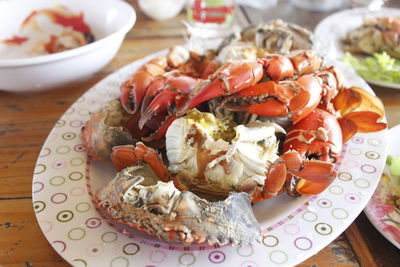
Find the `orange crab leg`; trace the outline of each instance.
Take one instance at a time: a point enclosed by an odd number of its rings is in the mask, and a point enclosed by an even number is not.
[[[139,142],[135,146],[131,145],[117,146],[113,147],[113,151],[111,155],[111,158],[114,166],[118,172],[129,166],[132,166],[142,161],[147,162],[152,169],[156,175],[161,181],[166,182],[170,180],[168,171],[163,163],[161,158],[159,154],[153,149],[144,145],[143,143]]]
[[[283,160],[279,159],[270,165],[266,178],[264,186],[262,188],[258,187],[251,194],[252,201],[253,203],[262,201],[276,196],[282,188],[285,182],[287,173],[285,164]]]
[[[286,116],[291,114],[291,119],[293,123],[296,123],[305,117],[317,107],[320,101],[322,92],[321,81],[319,78],[313,75],[304,75],[294,81],[286,82],[278,82],[278,83],[271,81],[258,84],[243,90],[236,94],[225,99],[223,103],[224,108],[234,111],[240,111],[265,116]],[[251,101],[240,101],[241,99],[246,100],[247,97]]]

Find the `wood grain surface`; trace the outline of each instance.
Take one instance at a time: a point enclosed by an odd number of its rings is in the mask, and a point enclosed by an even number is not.
[[[184,27],[181,22],[185,18],[183,14],[161,23],[149,19],[142,14],[137,7],[134,0],[129,1],[139,13],[136,25],[129,33],[116,57],[109,64],[86,81],[66,86],[50,91],[35,93],[22,93],[16,94],[0,91],[0,252],[0,266],[69,266],[53,249],[47,241],[40,229],[33,211],[31,193],[34,166],[40,150],[47,136],[60,116],[85,92],[104,77],[123,66],[133,61],[155,52],[184,42],[182,35]],[[346,231],[320,252],[298,266],[399,266],[400,260],[400,252],[376,231],[363,213]],[[277,7],[268,10],[254,10],[250,8],[241,8],[241,20],[249,20],[246,22],[256,22],[277,17],[290,20],[297,16],[296,22],[313,28],[327,14],[321,13],[313,13],[311,17],[308,12],[296,10],[286,1],[280,1]],[[372,87],[382,100],[386,108],[389,125],[393,126],[400,123],[400,90]]]

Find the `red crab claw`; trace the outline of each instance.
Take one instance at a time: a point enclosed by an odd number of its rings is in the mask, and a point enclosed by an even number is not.
[[[277,81],[293,77],[295,72],[294,67],[290,59],[287,57],[280,55],[271,55],[271,56],[261,59],[265,68],[266,73],[273,81]]]
[[[125,168],[136,164],[140,162],[144,161],[148,164],[159,179],[164,182],[168,182],[170,179],[169,173],[162,160],[161,156],[152,148],[148,147],[139,141],[136,146],[130,145],[117,146],[113,147],[113,151],[111,155],[111,158],[116,171],[120,172]]]
[[[155,78],[148,87],[142,101],[141,106],[141,114],[143,114],[148,107],[149,105],[152,101],[159,93],[163,91],[163,90],[166,86],[168,82],[171,78],[177,77],[180,75],[179,71],[173,71],[166,73]]]
[[[342,128],[343,136],[343,142],[345,142],[351,138],[355,133],[360,132],[366,133],[379,131],[387,128],[387,124],[379,121],[384,118],[384,108],[382,103],[379,98],[370,94],[361,88],[355,87],[350,88],[341,90],[332,102],[335,109],[340,112],[341,116],[338,120]]]
[[[164,73],[167,66],[167,58],[158,58],[151,61],[144,65],[126,81],[122,84],[121,89],[121,93],[120,100],[122,105],[126,111],[130,114],[134,114],[139,108],[143,98],[149,86],[155,77]]]
[[[215,74],[211,75],[210,80],[199,86],[199,90],[194,90],[193,95],[185,106],[181,110],[179,113],[183,113],[188,110],[206,101],[220,96],[229,95],[237,92],[255,84],[263,77],[263,66],[261,62],[253,61],[243,62],[237,63],[227,62],[217,70]]]
[[[317,108],[306,117],[290,128],[286,137],[283,147],[283,153],[282,157],[285,161],[288,173],[289,173],[287,182],[290,186],[290,190],[289,194],[317,194],[323,191],[335,178],[337,174],[333,163],[338,162],[342,147],[342,135],[340,126],[335,116],[321,109]]]
[[[149,141],[163,137],[168,127],[176,118],[175,110],[183,105],[192,89],[198,84],[198,80],[187,76],[178,76],[170,79],[165,83],[162,90],[154,98],[143,112],[138,123],[139,128],[141,129],[155,119],[160,115],[162,116],[158,121],[157,129],[149,136],[142,139],[148,141]]]
[[[234,111],[240,111],[248,113],[271,117],[272,116],[288,116],[294,124],[299,121],[315,109],[320,102],[322,89],[321,84],[321,80],[317,77],[313,75],[304,75],[294,81],[283,81],[278,83],[271,81],[258,84],[243,90],[237,94],[226,98],[223,103],[223,108]]]

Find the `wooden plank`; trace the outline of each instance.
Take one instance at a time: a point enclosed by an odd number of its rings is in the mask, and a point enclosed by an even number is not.
[[[344,267],[355,267],[359,265],[355,256],[351,248],[346,239],[346,235],[342,234],[326,247],[315,255],[311,257],[297,266],[297,267],[320,266],[326,266],[330,265]]]
[[[379,233],[369,221],[365,214],[361,213],[357,219],[345,232],[345,233],[358,260],[362,266],[399,266],[400,258],[400,250],[398,249]]]
[[[50,245],[44,236],[37,223],[35,215],[33,211],[31,199],[20,199],[18,200],[0,200],[0,266],[69,266],[57,253]]]
[[[350,226],[345,232],[348,239],[352,247],[356,253],[356,256],[358,260],[362,266],[369,266],[373,267],[377,265],[374,258],[369,249],[361,233],[358,228],[356,223],[354,223],[350,225]]]

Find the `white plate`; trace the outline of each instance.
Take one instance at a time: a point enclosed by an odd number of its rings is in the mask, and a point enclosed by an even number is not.
[[[390,199],[390,184],[382,178],[373,196],[364,210],[370,221],[381,234],[398,248],[400,249],[400,210],[395,206],[388,203],[387,200]],[[390,144],[388,147],[388,155],[400,156],[400,144],[398,141],[400,134],[400,124],[388,130],[388,143]]]
[[[316,253],[330,243],[347,228],[363,209],[374,192],[384,165],[386,154],[386,131],[367,134],[358,134],[344,145],[345,152],[338,170],[339,176],[330,187],[318,196],[294,198],[285,195],[254,205],[254,210],[263,230],[263,238],[250,246],[232,247],[224,247],[201,245],[184,246],[166,244],[133,229],[127,234],[122,234],[115,226],[108,223],[92,205],[90,193],[113,177],[113,171],[110,165],[94,162],[88,162],[80,136],[80,130],[84,122],[89,119],[89,112],[97,110],[101,104],[119,95],[119,85],[136,69],[151,58],[162,55],[163,51],[135,62],[115,72],[97,84],[75,102],[55,125],[44,145],[36,164],[33,181],[33,204],[39,224],[49,242],[66,261],[77,266],[190,266],[197,267],[210,265],[251,267],[258,266],[292,266],[305,260]],[[346,73],[349,84],[371,90],[365,82],[351,71]]]
[[[400,17],[400,9],[392,8],[383,8],[378,11],[371,12],[368,8],[355,8],[353,9],[349,9],[338,12],[331,15],[322,20],[316,27],[314,32],[317,43],[317,48],[321,54],[325,55],[330,58],[336,60],[341,60],[344,54],[343,44],[341,42],[345,37],[348,31],[355,29],[363,23],[363,19],[367,17],[378,17],[393,16]],[[400,84],[381,81],[375,81],[366,79],[369,83],[384,87],[400,89]]]

